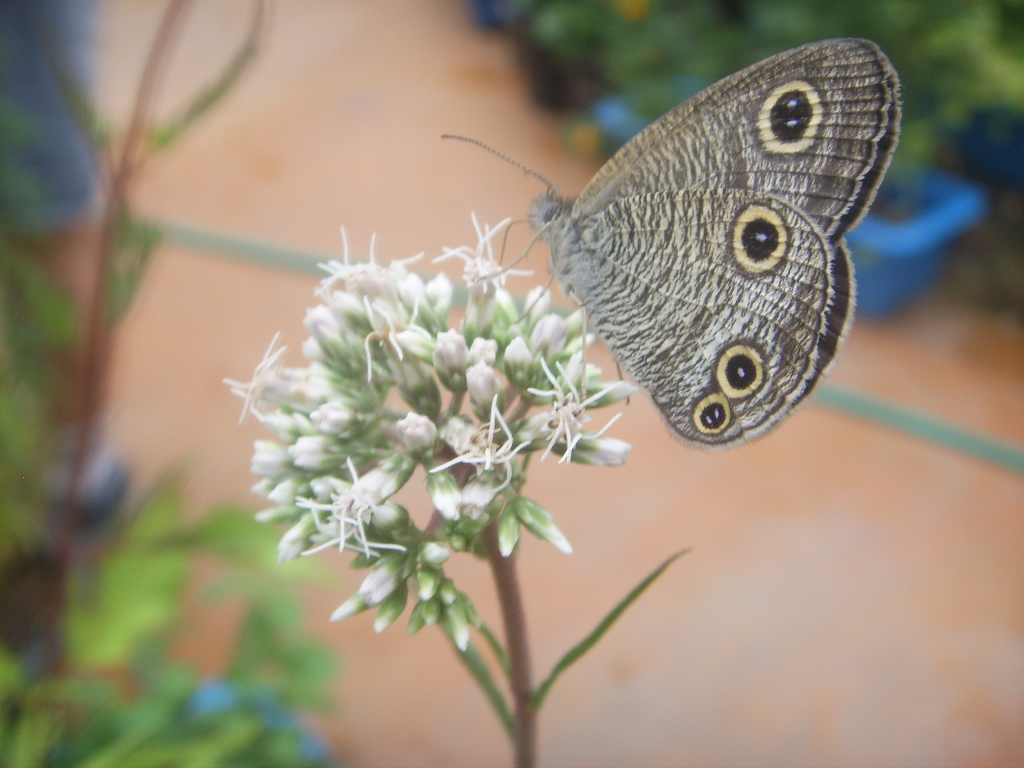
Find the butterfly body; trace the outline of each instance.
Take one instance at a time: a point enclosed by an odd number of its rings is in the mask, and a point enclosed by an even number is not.
[[[883,53],[869,40],[830,40],[787,51],[719,81],[659,119],[623,147],[573,201],[543,194],[534,204],[531,219],[550,244],[553,272],[564,291],[583,305],[593,326],[633,378],[648,391],[676,436],[707,448],[731,447],[762,435],[805,399],[832,364],[851,323],[854,299],[852,269],[843,236],[865,214],[892,155],[899,129],[898,78]]]

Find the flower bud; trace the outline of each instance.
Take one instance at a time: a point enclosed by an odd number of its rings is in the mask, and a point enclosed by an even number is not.
[[[503,390],[494,368],[484,362],[477,362],[466,373],[467,386],[471,401],[478,416],[483,421],[489,420],[492,400]]]
[[[415,469],[416,463],[413,458],[404,453],[396,453],[386,459],[359,479],[358,484],[360,489],[378,501],[382,501],[388,498],[404,486]]]
[[[440,565],[447,561],[451,554],[447,547],[435,542],[429,542],[421,548],[419,556],[422,563],[434,565]]]
[[[397,584],[395,590],[382,601],[374,622],[374,631],[380,633],[394,622],[402,613],[406,607],[408,596],[408,588],[405,582]]]
[[[573,452],[571,459],[575,462],[597,466],[618,466],[625,464],[632,446],[627,442],[612,437],[600,436],[602,437],[583,439],[578,442]]]
[[[524,310],[528,313],[529,324],[535,325],[549,310],[551,305],[551,291],[544,286],[536,286],[528,292],[524,306]]]
[[[389,501],[374,507],[371,516],[371,523],[380,529],[385,529],[393,527],[408,518],[408,514],[404,508]]]
[[[464,325],[465,335],[470,338],[485,335],[494,318],[496,288],[492,280],[482,280],[469,284],[468,289],[468,300]]]
[[[493,366],[496,359],[498,346],[496,340],[479,337],[474,339],[469,351],[469,358],[474,364],[484,362],[489,366]]]
[[[508,511],[500,517],[498,525],[498,534],[499,550],[504,557],[508,557],[514,550],[520,536],[520,523],[516,515]]]
[[[516,336],[506,348],[504,358],[504,372],[510,383],[519,391],[523,391],[534,383],[533,356],[524,339],[520,336]]]
[[[260,416],[259,419],[262,425],[272,434],[279,439],[284,441],[291,442],[300,434],[302,434],[301,427],[294,419],[294,414],[287,414],[278,410]]]
[[[347,282],[348,290],[361,300],[365,297],[372,304],[377,301],[391,309],[398,308],[398,295],[395,281],[387,270],[380,267],[372,269],[364,269],[353,275]]]
[[[472,519],[478,519],[497,494],[501,484],[494,472],[487,472],[469,480],[462,490],[462,499],[459,509],[460,513]]]
[[[331,295],[329,302],[332,311],[341,324],[348,328],[362,328],[367,321],[365,303],[350,292],[336,292]]]
[[[407,631],[411,635],[415,633],[424,626],[432,626],[440,619],[441,611],[440,605],[436,601],[430,600],[419,602],[413,610]]]
[[[330,621],[334,622],[343,620],[359,613],[367,609],[369,605],[361,594],[358,593],[350,598],[337,609],[330,618]]]
[[[265,499],[269,498],[269,495],[278,484],[268,478],[262,478],[250,488],[250,492]]]
[[[426,284],[425,290],[426,298],[437,317],[444,322],[450,309],[453,295],[453,287],[451,282],[444,273],[440,273]]]
[[[310,487],[315,497],[316,501],[323,503],[330,502],[333,497],[339,496],[351,488],[351,483],[332,476],[322,476],[310,480]]]
[[[251,474],[271,479],[277,478],[284,474],[290,467],[287,448],[277,442],[265,440],[256,440],[254,453],[251,466]]]
[[[429,333],[417,325],[412,325],[394,334],[395,340],[403,350],[428,363],[432,362],[434,354],[434,343]]]
[[[276,380],[267,386],[267,399],[307,412],[311,411],[330,398],[334,393],[334,389],[326,378],[329,373],[324,368],[314,361],[308,370],[284,369]]]
[[[323,363],[327,361],[328,357],[324,349],[315,337],[310,336],[303,341],[301,348],[304,356],[309,360]]]
[[[579,309],[567,316],[566,320],[569,333],[569,335],[574,337],[581,334],[584,326],[585,314],[583,310]]]
[[[331,400],[322,405],[310,414],[310,419],[317,431],[323,434],[339,435],[344,433],[358,422],[352,410],[337,400]]]
[[[396,430],[400,439],[409,451],[422,451],[433,447],[437,437],[437,429],[433,422],[425,416],[415,413],[410,413],[396,423]]]
[[[460,392],[465,391],[465,375],[469,360],[469,349],[462,334],[454,330],[449,330],[438,334],[433,353],[433,363],[440,379],[448,389],[454,392]]]
[[[498,288],[495,297],[495,323],[496,329],[506,330],[520,318],[520,312],[511,294],[506,290],[502,288]]]
[[[423,304],[427,299],[425,286],[422,279],[416,273],[408,273],[398,281],[397,286],[398,296],[402,302],[410,312],[414,311],[418,305]]]
[[[429,568],[420,568],[417,572],[417,593],[420,600],[425,601],[430,600],[434,597],[441,582],[441,577],[439,572]]]
[[[563,378],[565,382],[569,387],[574,388],[577,393],[581,393],[583,389],[584,365],[582,352],[575,352],[570,358],[568,362],[564,367],[564,374]]]
[[[369,606],[376,605],[380,603],[395,590],[400,581],[400,572],[402,564],[402,557],[388,557],[382,559],[371,571],[359,588],[358,592]]]
[[[456,604],[447,606],[444,611],[443,625],[446,631],[460,651],[465,652],[468,647],[470,638],[468,621],[461,605]]]
[[[585,337],[581,334],[575,336],[570,329],[568,340],[564,348],[563,354],[570,355],[582,352],[583,349],[593,343],[596,338],[595,334],[589,332]]]
[[[531,446],[531,450],[538,449],[553,432],[552,415],[550,411],[532,414],[523,425],[517,431],[517,436],[521,441],[538,444]],[[541,398],[534,398],[535,403],[544,402]]]
[[[416,603],[411,613],[407,628],[407,634],[411,636],[416,633],[425,626],[425,621],[423,611],[424,602],[421,601]]]
[[[282,563],[293,559],[301,554],[309,545],[309,538],[316,530],[316,526],[311,514],[306,513],[303,518],[285,533],[278,545],[278,562]]]
[[[388,364],[399,393],[405,402],[414,410],[430,417],[436,417],[440,414],[441,398],[437,382],[431,369],[418,358],[406,356],[402,361],[389,356]]]
[[[438,596],[441,602],[445,605],[453,605],[458,596],[458,591],[453,582],[449,579],[444,579],[438,589]]]
[[[298,438],[294,444],[288,448],[288,453],[296,467],[313,470],[320,469],[334,458],[329,450],[330,444],[326,438],[319,436],[303,436]]]
[[[336,317],[328,307],[323,305],[318,305],[307,310],[304,322],[305,327],[324,349],[331,349],[333,345],[338,343],[343,330]]]
[[[296,508],[295,506],[290,505],[288,506],[279,506],[264,510],[255,514],[254,519],[261,523],[272,524],[287,523],[294,524],[299,516],[303,515],[303,511]]]
[[[268,500],[272,501],[279,506],[288,506],[294,503],[299,484],[297,480],[293,478],[287,478],[276,486],[267,496]]]
[[[429,472],[426,477],[425,483],[428,494],[435,509],[446,519],[454,520],[459,518],[459,507],[462,497],[461,491],[454,477],[447,469],[435,472]]]
[[[557,314],[546,314],[540,319],[535,327],[531,336],[531,344],[534,350],[542,354],[549,359],[557,355],[564,349],[568,333],[568,327],[566,321]]]
[[[596,408],[608,406],[622,401],[640,390],[639,388],[625,381],[608,382],[604,381],[588,382],[587,399],[590,401],[587,408]]]

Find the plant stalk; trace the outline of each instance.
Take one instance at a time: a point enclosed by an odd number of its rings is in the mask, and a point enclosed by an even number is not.
[[[111,338],[108,316],[108,284],[119,218],[127,204],[131,184],[144,156],[143,140],[148,116],[162,70],[183,17],[192,0],[169,0],[146,61],[139,84],[127,133],[118,161],[109,168],[107,199],[100,230],[99,255],[85,330],[83,365],[80,382],[81,414],[80,430],[73,437],[67,505],[60,520],[56,544],[57,574],[52,597],[57,625],[53,627],[46,637],[43,666],[46,673],[60,675],[64,668],[63,628],[62,623],[67,601],[67,584],[73,561],[73,543],[79,515],[79,496],[94,423],[102,408],[109,365]]]
[[[516,570],[515,551],[506,558],[501,554],[498,541],[497,523],[493,522],[485,529],[483,535],[496,588],[505,631],[505,642],[509,663],[509,677],[514,707],[515,729],[515,768],[534,768],[536,761],[536,713],[531,705],[532,687],[530,657],[524,608]]]

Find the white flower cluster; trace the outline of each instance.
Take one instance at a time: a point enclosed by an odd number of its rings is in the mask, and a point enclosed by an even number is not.
[[[409,260],[378,265],[371,246],[369,262],[351,262],[346,238],[344,260],[323,265],[329,274],[316,292],[322,303],[307,311],[305,325],[310,334],[301,349],[311,363],[305,368],[285,368],[276,336],[250,382],[226,381],[245,402],[243,414],[254,414],[276,439],[256,441],[251,471],[262,478],[253,490],[275,505],[258,514],[259,520],[290,525],[278,547],[281,561],[331,548],[357,551],[355,566],[373,568],[357,592],[332,615],[335,621],[378,605],[375,627],[380,632],[404,612],[412,584],[416,601],[409,624],[410,633],[428,624],[440,624],[460,648],[466,649],[469,626],[480,623],[471,601],[444,575],[443,565],[453,551],[484,552],[483,529],[496,524],[500,551],[507,556],[515,549],[522,527],[568,553],[572,549],[546,510],[521,494],[529,455],[558,453],[562,460],[599,465],[624,464],[630,445],[599,431],[587,431],[590,409],[621,401],[635,389],[624,382],[600,381],[600,369],[584,363],[584,324],[580,311],[566,318],[550,311],[551,297],[546,287],[534,288],[520,307],[502,285],[509,274],[494,258],[493,240],[510,222],[481,228],[473,217],[479,241],[475,248],[446,249],[440,258],[457,257],[464,261],[469,301],[459,329],[447,326],[454,290],[444,273],[427,282],[405,267]],[[408,482],[420,466],[435,516],[422,530],[391,497]]]

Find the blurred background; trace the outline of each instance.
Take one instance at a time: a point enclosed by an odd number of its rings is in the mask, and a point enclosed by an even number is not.
[[[341,555],[276,568],[276,530],[252,522],[251,443],[264,436],[221,380],[246,379],[278,330],[296,366],[320,259],[340,253],[339,224],[363,255],[374,232],[383,261],[475,242],[470,212],[487,222],[524,217],[541,184],[473,146],[438,139],[443,132],[470,136],[545,174],[574,196],[613,150],[668,108],[731,71],[804,42],[839,36],[871,37],[889,54],[904,83],[905,128],[893,167],[870,217],[851,238],[860,289],[858,318],[827,390],[763,441],[726,453],[700,454],[673,441],[647,398],[634,397],[611,433],[634,444],[628,465],[611,471],[549,462],[534,468],[529,493],[551,510],[576,551],[571,557],[524,540],[519,561],[538,677],[654,566],[677,549],[693,547],[555,687],[540,718],[541,766],[1018,766],[1024,764],[1024,116],[1024,5],[1018,0],[503,0],[278,0],[9,1],[0,7],[0,279],[4,280],[0,385],[0,765],[500,766],[510,764],[506,736],[439,631],[406,636],[400,623],[377,636],[367,615],[330,625],[326,618],[361,582]],[[449,571],[492,626],[501,625],[486,565],[454,558]],[[537,275],[508,285],[518,295],[547,278],[547,250],[536,246],[525,263]],[[598,345],[593,361],[614,372],[612,357]],[[32,148],[42,133],[56,160]],[[512,253],[529,237],[520,227]]]

